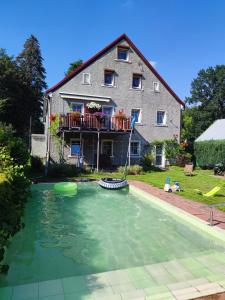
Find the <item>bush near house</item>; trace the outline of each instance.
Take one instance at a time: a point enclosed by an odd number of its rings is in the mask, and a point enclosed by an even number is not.
[[[138,165],[132,165],[129,167],[127,167],[127,175],[138,175],[142,173],[143,171],[143,170],[142,166]],[[122,166],[118,168],[118,172],[124,174],[125,170],[125,167],[122,167]]]
[[[0,200],[0,262],[3,260],[5,251],[10,237],[23,227],[21,220],[23,213],[26,200],[29,194],[30,181],[26,178],[25,174],[28,168],[29,156],[26,146],[21,139],[14,137],[11,127],[0,124]],[[7,272],[8,266],[0,263],[0,272]]]
[[[225,164],[225,140],[215,141],[217,140],[213,140],[211,141],[207,141],[195,142],[194,147],[197,165],[201,167],[211,167],[215,165],[216,164],[221,163]]]

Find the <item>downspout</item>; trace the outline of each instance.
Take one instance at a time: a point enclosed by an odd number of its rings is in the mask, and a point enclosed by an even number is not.
[[[47,100],[48,106],[47,104],[48,109],[47,120],[47,128],[46,133],[47,141],[46,158],[45,174],[47,175],[49,166],[50,154],[50,123],[51,107],[51,99],[52,95],[51,93],[48,97],[47,95]]]

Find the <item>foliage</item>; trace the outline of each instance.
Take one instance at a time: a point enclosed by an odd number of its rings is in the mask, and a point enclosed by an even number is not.
[[[45,80],[45,69],[43,65],[43,59],[41,53],[39,41],[37,39],[34,35],[31,35],[25,42],[23,50],[17,57],[17,62],[19,67],[21,79],[27,87],[31,92],[30,97],[28,94],[29,107],[28,114],[28,118],[32,116],[32,132],[40,132],[41,126],[40,117],[42,117],[43,111],[43,96],[44,96],[43,92],[47,87]]]
[[[183,167],[187,164],[191,163],[192,159],[192,154],[190,153],[185,152],[181,152],[177,154],[176,157],[176,165],[182,167]]]
[[[130,175],[138,175],[142,173],[143,171],[143,170],[142,166],[138,165],[132,165],[129,167],[127,167],[127,174]],[[125,170],[125,167],[122,167],[122,166],[118,168],[118,172],[123,174]]]
[[[204,131],[217,119],[225,118],[225,65],[218,65],[215,67],[210,67],[205,70],[200,70],[196,79],[193,80],[191,87],[191,96],[186,99],[186,104],[189,105],[188,111],[183,114],[183,122],[184,128],[181,135],[186,136],[184,137],[193,141]]]
[[[127,118],[124,112],[122,111],[124,110],[119,110],[119,111],[115,113],[114,117],[118,120],[123,120]]]
[[[145,153],[142,158],[141,160],[141,164],[143,168],[144,171],[147,171],[152,169],[153,167],[153,165],[155,158],[152,152],[153,151],[148,151],[150,152]]]
[[[79,67],[79,66],[83,64],[83,60],[79,59],[80,60],[75,61],[72,63],[71,63],[69,67],[65,73],[65,76],[69,75],[69,74]]]
[[[209,167],[219,163],[221,163],[225,164],[225,140],[217,141],[211,140],[213,141],[207,141],[195,142],[194,149],[195,147],[195,153],[197,161],[197,165],[201,166],[202,167]]]
[[[21,221],[21,217],[23,213],[25,203],[29,193],[30,181],[25,177],[25,172],[28,162],[27,155],[24,151],[25,147],[22,143],[21,139],[14,137],[10,128],[1,124],[0,129],[0,172],[4,174],[4,178],[0,182],[0,262],[3,260],[5,251],[7,245],[8,239],[24,226]],[[9,266],[5,265],[0,265],[0,272],[7,272]],[[9,135],[4,134],[4,128]]]
[[[36,156],[31,156],[30,160],[31,170],[32,173],[42,173],[44,171],[44,167],[43,162],[40,157]]]
[[[54,163],[49,166],[48,175],[50,177],[56,178],[61,177],[61,178],[65,177],[69,177],[78,176],[81,171],[80,169],[73,165],[69,164],[60,164]]]
[[[63,159],[61,151],[61,139],[59,135],[58,134],[60,119],[60,118],[59,114],[51,114],[50,119],[50,128],[51,136],[53,137],[55,144],[56,147],[58,152],[59,158],[60,156],[60,161],[63,162]]]

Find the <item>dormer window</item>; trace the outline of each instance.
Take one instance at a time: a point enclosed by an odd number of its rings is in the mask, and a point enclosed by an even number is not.
[[[118,47],[117,55],[117,59],[119,60],[128,61],[128,54],[129,48],[122,47]]]
[[[104,85],[109,86],[113,86],[114,84],[114,71],[112,70],[105,70],[104,75]]]
[[[141,89],[142,87],[142,82],[141,78],[142,80],[142,75],[140,74],[133,74],[132,87],[134,89]]]

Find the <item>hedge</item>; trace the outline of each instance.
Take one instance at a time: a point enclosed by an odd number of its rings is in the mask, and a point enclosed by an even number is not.
[[[225,140],[216,141],[214,140],[209,140],[211,141],[207,141],[195,142],[194,146],[194,150],[196,158],[196,162],[198,166],[203,167],[210,167],[216,164],[221,163],[225,164]]]

